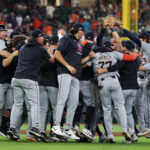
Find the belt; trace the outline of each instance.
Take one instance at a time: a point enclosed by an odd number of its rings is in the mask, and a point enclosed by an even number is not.
[[[101,81],[105,81],[103,80],[111,78],[116,78],[116,76],[108,76],[110,77],[105,77],[100,79]]]

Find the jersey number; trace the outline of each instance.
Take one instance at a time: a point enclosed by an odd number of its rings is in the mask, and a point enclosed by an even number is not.
[[[101,63],[101,68],[105,67],[103,66],[106,65],[108,64],[108,67],[111,67],[112,65],[112,61],[107,61],[109,62],[99,62],[100,65]]]

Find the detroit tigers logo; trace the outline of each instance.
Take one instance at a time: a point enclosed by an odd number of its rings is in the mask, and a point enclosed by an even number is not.
[[[82,48],[80,44],[78,42],[78,50],[76,51],[82,52]]]

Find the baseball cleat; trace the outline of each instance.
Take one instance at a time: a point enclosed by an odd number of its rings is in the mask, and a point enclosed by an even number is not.
[[[76,125],[75,128],[72,129],[76,136],[81,137],[79,138],[84,138],[85,137],[80,130],[78,126],[78,129]]]
[[[93,141],[88,138],[84,136],[84,137],[81,138],[80,136],[80,140],[77,140],[77,142],[87,143],[91,143]]]
[[[8,138],[11,140],[18,141],[20,141],[20,137],[16,134],[16,132],[14,128],[10,128],[7,133],[8,134]]]
[[[6,138],[7,138],[7,132],[0,130],[0,136],[2,136]]]
[[[54,134],[50,134],[49,137],[50,141],[57,142],[66,142],[67,140],[68,139],[62,136],[58,135],[57,135],[53,133]]]
[[[136,135],[139,137],[145,136],[146,135],[150,133],[150,129],[149,128],[145,128],[141,130],[140,130],[138,134]]]
[[[58,134],[57,136],[51,129],[49,136],[49,140],[55,142],[59,142],[60,141],[58,137],[57,138]]]
[[[30,131],[29,132],[30,134],[36,138],[44,139],[44,137],[45,136],[41,135],[41,133],[40,133],[38,128],[32,127]]]
[[[40,133],[44,138],[40,140],[43,142],[47,142],[45,143],[51,142],[49,138],[46,134],[47,133],[42,132]]]
[[[125,140],[130,141],[132,139],[129,133],[127,132],[122,132],[122,134],[125,138]]]
[[[97,142],[102,143],[105,141],[106,141],[106,137],[103,133],[100,137],[99,135],[99,141]]]
[[[74,134],[73,130],[71,129],[69,130],[65,130],[63,131],[63,135],[68,138],[70,138],[76,140],[80,140],[80,138]]]
[[[138,141],[138,136],[134,133],[132,136],[132,142],[134,143]]]
[[[63,136],[63,133],[61,127],[58,125],[54,125],[56,126],[53,126],[51,130],[53,130],[51,131],[57,135]]]
[[[89,130],[85,128],[82,130],[82,134],[90,139],[90,140],[94,140],[94,138],[90,130]]]

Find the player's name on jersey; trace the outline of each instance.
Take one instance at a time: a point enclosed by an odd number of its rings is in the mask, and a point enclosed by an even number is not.
[[[103,55],[99,57],[99,60],[106,59],[110,59],[112,57],[110,56]]]

